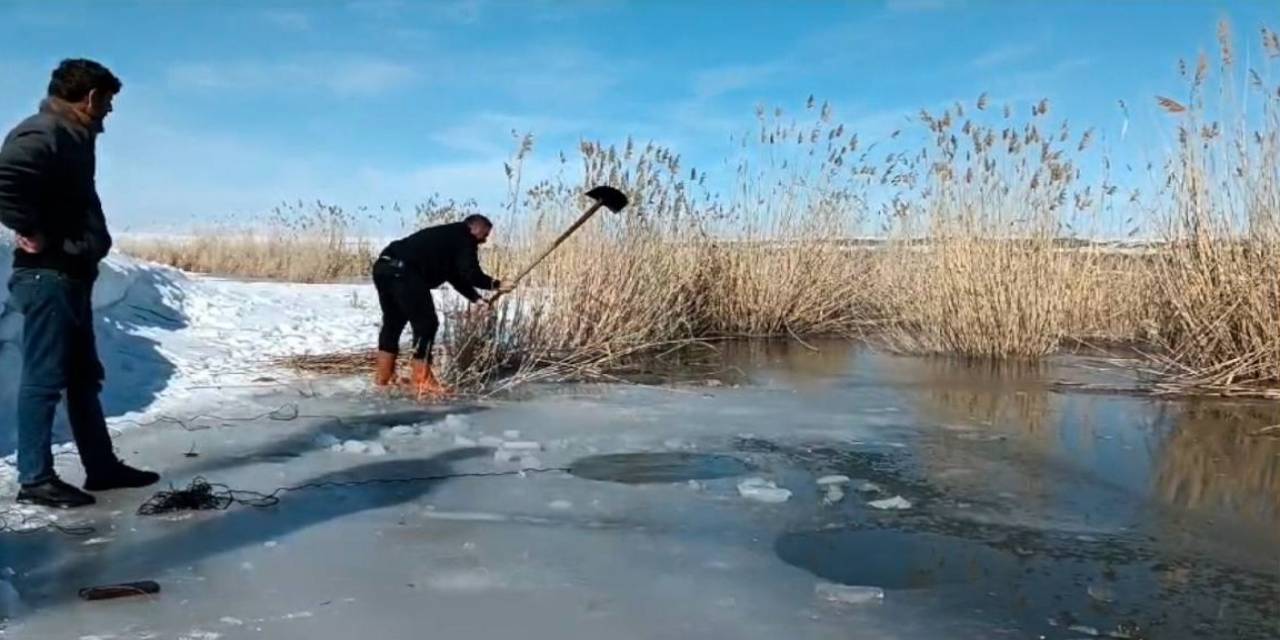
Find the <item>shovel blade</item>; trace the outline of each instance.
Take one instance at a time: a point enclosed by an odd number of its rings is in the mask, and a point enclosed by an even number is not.
[[[603,206],[616,213],[620,211],[627,206],[629,202],[627,196],[620,191],[612,187],[603,185],[595,187],[586,193],[587,196],[601,203]]]

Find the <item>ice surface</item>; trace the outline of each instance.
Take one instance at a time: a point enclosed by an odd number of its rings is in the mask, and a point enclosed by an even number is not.
[[[844,475],[829,475],[820,477],[815,482],[820,486],[849,484],[851,481],[849,477]]]
[[[502,449],[519,452],[540,451],[544,448],[539,442],[525,441],[504,441],[499,445]]]
[[[464,415],[454,414],[449,414],[444,419],[441,426],[444,430],[452,432],[460,432],[468,430],[471,426]]]
[[[877,587],[861,586],[854,586],[830,583],[818,583],[814,589],[816,595],[826,601],[844,604],[855,605],[879,603],[883,602],[885,598],[885,593],[883,589]]]

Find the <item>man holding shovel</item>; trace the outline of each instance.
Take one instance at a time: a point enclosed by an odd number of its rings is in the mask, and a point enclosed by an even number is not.
[[[446,282],[472,303],[482,307],[488,307],[476,289],[510,292],[511,288],[483,273],[478,260],[478,247],[487,241],[494,225],[487,217],[478,214],[469,216],[460,222],[429,227],[389,244],[374,263],[373,278],[382,312],[382,320],[375,371],[375,385],[382,387],[390,385],[394,378],[400,338],[406,324],[412,327],[413,346],[411,386],[419,399],[444,397],[449,392],[436,378],[432,369],[432,349],[439,324],[431,290]]]
[[[373,273],[383,315],[376,366],[375,385],[388,386],[394,375],[399,338],[406,322],[412,325],[415,344],[412,385],[420,398],[445,396],[447,392],[434,376],[431,367],[431,348],[438,325],[430,290],[446,281],[471,302],[483,308],[489,306],[501,296],[509,292],[553,251],[603,207],[618,213],[628,204],[628,197],[614,187],[598,186],[584,194],[594,203],[508,283],[495,280],[481,272],[476,253],[477,247],[486,241],[493,225],[485,216],[473,215],[461,222],[428,228],[390,244],[375,263]],[[496,291],[486,300],[481,300],[476,288]]]

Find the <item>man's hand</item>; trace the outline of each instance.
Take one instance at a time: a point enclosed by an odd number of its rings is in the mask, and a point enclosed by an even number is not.
[[[496,290],[499,294],[503,294],[503,295],[511,293],[515,289],[515,284],[510,282],[499,282],[499,285]]]
[[[45,249],[45,240],[44,235],[38,232],[30,236],[17,235],[17,245],[20,250],[30,254],[39,254]]]
[[[491,305],[484,299],[482,298],[471,303],[470,310],[473,313],[489,313],[492,309]]]

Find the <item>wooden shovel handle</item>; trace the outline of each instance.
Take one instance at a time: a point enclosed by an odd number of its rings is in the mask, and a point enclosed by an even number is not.
[[[510,281],[510,286],[514,287],[540,263],[598,211],[605,203],[598,201],[588,209],[567,229],[546,248],[526,267]],[[502,291],[496,291],[485,301],[491,305],[502,295]]]

